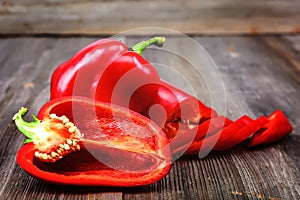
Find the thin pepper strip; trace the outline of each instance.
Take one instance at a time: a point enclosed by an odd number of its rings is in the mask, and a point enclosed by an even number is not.
[[[169,139],[170,140],[170,144],[172,155],[182,155],[183,153],[188,154],[196,154],[197,152],[196,151],[202,146],[199,146],[199,141],[200,141],[215,134],[219,131],[223,129],[233,123],[233,121],[223,116],[219,116],[205,121],[198,126],[196,126],[192,129],[178,133],[175,138]]]
[[[282,111],[278,110],[276,110],[271,114],[267,117],[267,121],[261,129],[255,133],[249,142],[248,146],[254,146],[259,145],[266,144],[278,141],[282,139],[292,132],[293,129],[292,126]]]
[[[251,136],[257,131],[261,129],[266,122],[268,120],[263,116],[260,117],[250,122],[247,122],[247,124],[237,130],[235,130],[230,133],[228,132],[224,133],[224,132],[220,134],[220,136],[217,141],[217,142],[213,148],[213,150],[224,151],[229,149],[235,146],[245,140]]]
[[[221,148],[226,148],[228,147],[222,144],[222,142],[228,138],[233,134],[244,127],[245,126],[253,121],[249,116],[244,115],[235,121],[226,126],[216,133],[209,136],[193,142],[190,148],[184,153],[187,154],[198,154],[199,150],[203,152],[212,151],[210,150]],[[236,145],[235,141],[233,141]]]

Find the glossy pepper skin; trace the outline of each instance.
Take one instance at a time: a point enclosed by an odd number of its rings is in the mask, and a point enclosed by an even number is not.
[[[101,101],[107,102],[125,107],[129,107],[129,101],[132,94],[142,85],[149,83],[156,83],[160,81],[160,78],[155,68],[147,61],[137,53],[132,51],[126,51],[112,62],[110,65],[108,65],[102,74],[98,74],[99,78],[94,84],[97,85],[95,93],[90,93],[89,97]],[[144,105],[143,100],[152,94],[145,90],[140,93],[144,96],[142,99],[138,99],[140,104]],[[135,106],[130,106],[129,108],[134,111],[138,112]],[[90,86],[84,84],[87,88]],[[82,84],[81,80],[78,84]]]
[[[112,106],[101,102],[95,102],[83,97],[63,97],[51,101],[45,104],[39,112],[38,117],[41,121],[48,120],[51,115],[55,114],[59,116],[64,115],[78,127],[83,135],[79,142],[80,146],[80,150],[73,152],[54,162],[45,162],[35,156],[36,147],[34,143],[30,142],[24,145],[19,151],[17,155],[17,161],[21,168],[33,176],[44,181],[55,184],[126,187],[146,185],[157,181],[163,178],[169,172],[171,165],[171,157],[167,139],[164,133],[153,122],[139,114],[119,106]],[[28,123],[24,122],[26,125],[23,129],[18,127],[20,131],[25,130]]]
[[[74,95],[74,91],[76,93],[75,95],[85,96],[89,96],[91,92],[94,92],[96,85],[94,84],[103,72],[107,66],[122,54],[127,51],[127,47],[121,42],[109,39],[102,39],[104,40],[99,40],[87,46],[75,54],[71,59],[57,67],[53,73],[51,77],[51,88],[50,99],[54,99],[63,96],[69,96]],[[85,84],[76,84],[77,79]],[[74,85],[77,87],[74,89]]]

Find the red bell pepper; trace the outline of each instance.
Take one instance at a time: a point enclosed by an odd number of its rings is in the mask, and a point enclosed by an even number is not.
[[[165,130],[169,137],[174,137],[179,129],[178,122],[182,127],[186,127],[186,121],[191,127],[191,122],[196,126],[208,119],[218,116],[215,110],[206,106],[196,98],[161,80],[155,68],[143,58],[141,56],[142,51],[148,46],[152,44],[162,45],[165,39],[162,37],[157,37],[144,41],[132,47],[132,51],[128,51],[126,47],[123,43],[109,39],[97,41],[80,51],[68,61],[57,68],[53,74],[51,80],[51,100],[61,96],[85,96],[94,99],[123,106],[149,117]],[[157,110],[151,114],[155,105],[159,105],[163,109]]]
[[[139,84],[146,82],[159,81],[159,77],[157,72],[153,66],[148,63],[144,58],[139,55],[143,49],[152,44],[162,45],[164,38],[160,37],[155,37],[138,45],[138,46],[133,47],[135,51],[129,51],[127,46],[121,42],[113,39],[103,39],[95,42],[82,49],[66,62],[57,67],[51,78],[51,92],[50,99],[54,99],[63,96],[83,96],[92,97],[100,101],[111,102],[112,95],[115,87],[120,78],[127,74],[125,84],[126,92],[131,90],[130,88],[134,89]],[[119,95],[119,99],[115,98],[113,103],[120,102],[122,105],[125,97]],[[133,70],[134,77],[129,75]],[[100,84],[102,88],[98,88]]]
[[[171,166],[171,156],[168,141],[164,133],[151,120],[125,108],[117,106],[113,106],[100,102],[95,102],[86,98],[72,97],[58,98],[47,103],[42,107],[37,117],[34,117],[34,122],[25,122],[22,117],[26,113],[26,109],[22,108],[14,117],[18,129],[28,137],[27,142],[19,151],[17,155],[17,162],[23,169],[33,176],[45,181],[56,184],[86,185],[103,186],[134,186],[150,184],[163,178],[168,172]]]
[[[293,129],[290,123],[282,111],[278,110],[277,110],[267,117],[267,121],[261,129],[254,134],[250,141],[248,145],[250,146],[254,146],[264,144],[266,144],[278,141],[285,137],[292,132]]]

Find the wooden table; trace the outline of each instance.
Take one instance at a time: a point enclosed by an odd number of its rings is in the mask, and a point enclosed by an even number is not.
[[[49,78],[55,67],[69,58],[81,48],[101,37],[0,37],[0,124],[1,128],[0,137],[0,199],[272,199],[281,200],[300,199],[300,153],[299,149],[300,141],[300,48],[300,36],[296,35],[286,36],[194,36],[192,37],[203,46],[212,57],[223,80],[225,94],[226,114],[229,118],[234,119],[246,114],[254,118],[263,115],[268,115],[277,109],[282,110],[288,117],[294,128],[293,133],[283,140],[275,144],[252,148],[247,148],[246,143],[225,152],[212,152],[207,156],[201,159],[196,156],[185,157],[177,160],[168,175],[160,181],[144,187],[126,188],[88,187],[56,186],[35,179],[30,176],[17,165],[15,157],[24,140],[24,136],[17,131],[13,122],[12,117],[22,105],[28,107],[30,113],[36,114],[41,106],[49,99]],[[184,44],[184,40],[179,37],[169,37],[167,45],[171,45],[183,54],[188,53],[193,58],[198,58],[197,52],[189,51],[194,47]],[[151,61],[158,63],[163,61],[171,66],[176,64],[169,57],[161,56],[155,51],[145,51],[145,57]],[[177,70],[182,72],[192,86],[197,86],[199,79],[193,78],[193,72],[185,69],[185,64],[176,63]],[[199,87],[193,87],[197,96],[209,105],[209,98],[201,95],[206,88],[199,83]],[[142,38],[133,36],[123,38],[129,45]],[[162,75],[168,77],[165,71],[161,71]],[[178,82],[178,87],[186,87]],[[217,82],[221,80],[212,80]]]

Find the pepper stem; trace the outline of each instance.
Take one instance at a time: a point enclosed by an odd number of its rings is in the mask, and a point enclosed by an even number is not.
[[[159,47],[162,47],[166,39],[165,37],[154,37],[148,40],[142,41],[136,44],[132,47],[130,49],[135,52],[136,52],[141,55],[142,55],[142,54],[144,50],[145,49],[149,46],[154,44],[155,45]]]
[[[22,117],[27,113],[28,109],[23,107],[14,115],[13,119],[15,122],[16,126],[20,132],[24,134],[27,138],[24,142],[25,144],[31,142],[32,142],[38,138],[36,134],[39,129],[42,128],[43,124],[42,126],[41,122],[36,116],[32,115],[34,121],[32,122],[26,122]]]

